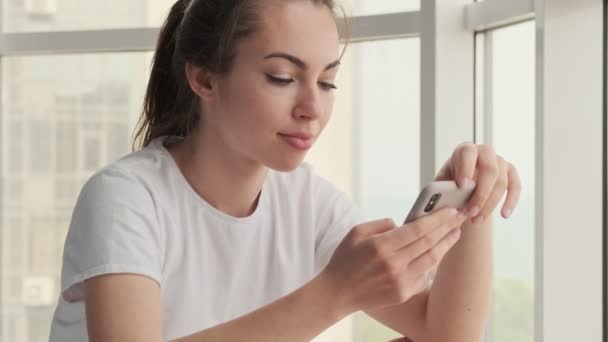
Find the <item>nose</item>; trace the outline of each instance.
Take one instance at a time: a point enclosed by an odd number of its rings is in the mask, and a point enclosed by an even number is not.
[[[296,106],[293,111],[293,115],[295,119],[299,120],[303,119],[314,120],[320,117],[323,113],[324,108],[321,97],[317,89],[306,88],[301,91],[298,97]]]

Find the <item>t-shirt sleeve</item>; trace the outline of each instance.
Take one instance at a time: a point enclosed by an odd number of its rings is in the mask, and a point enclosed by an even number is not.
[[[89,179],[81,191],[74,209],[64,249],[62,276],[62,294],[67,301],[81,300],[83,294],[82,282],[86,279],[109,273],[128,273],[142,275],[161,283],[161,238],[153,199],[143,184],[124,170],[115,168],[108,168],[98,173]]]
[[[315,245],[315,273],[322,271],[329,261],[335,250],[351,229],[364,221],[360,209],[351,199],[347,194],[337,189],[327,181],[322,180],[319,185],[320,189],[316,192],[322,207],[320,211],[321,215],[317,227],[317,233]]]

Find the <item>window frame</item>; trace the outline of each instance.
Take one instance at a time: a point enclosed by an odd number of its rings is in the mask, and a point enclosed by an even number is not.
[[[604,0],[603,7],[603,66],[604,70],[603,77],[603,92],[604,96],[603,101],[603,147],[604,151],[603,156],[603,205],[604,209],[603,216],[603,229],[604,235],[602,240],[603,244],[602,251],[602,258],[603,262],[602,273],[602,319],[603,323],[602,336],[603,340],[608,339],[608,325],[606,322],[608,315],[608,271],[607,267],[608,261],[608,233],[608,209],[606,209],[608,206],[608,0]]]
[[[607,207],[602,197],[602,147],[603,125],[602,121],[603,87],[603,0],[535,0],[536,22],[536,67],[536,123],[536,195],[536,276],[535,283],[536,321],[536,341],[572,340],[601,341],[605,319],[602,315],[602,272],[603,230],[602,219]],[[572,227],[586,227],[585,234],[571,235]],[[578,265],[586,267],[570,267],[566,275],[563,271],[563,265]],[[553,303],[558,303],[568,310],[555,310]],[[585,279],[585,289],[580,286],[580,279]],[[575,107],[577,120],[571,119]],[[561,157],[564,151],[568,152],[568,158]],[[569,72],[574,67],[577,73]]]

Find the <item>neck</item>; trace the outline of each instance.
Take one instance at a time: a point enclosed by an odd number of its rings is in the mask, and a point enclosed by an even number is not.
[[[257,161],[251,160],[231,149],[218,137],[214,137],[209,134],[198,134],[195,130],[186,139],[167,148],[187,181],[199,196],[215,208],[228,215],[235,217],[246,217],[251,215],[257,207],[259,197],[268,169]]]

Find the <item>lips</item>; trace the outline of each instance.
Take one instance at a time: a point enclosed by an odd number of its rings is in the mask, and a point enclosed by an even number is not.
[[[313,136],[309,134],[305,133],[295,133],[285,134],[279,133],[278,135],[282,138],[291,146],[297,149],[302,150],[307,150],[311,148],[313,143]]]
[[[303,140],[311,140],[313,136],[314,135],[302,132],[298,132],[294,133],[279,133],[279,135],[281,135],[295,137],[299,138]]]

